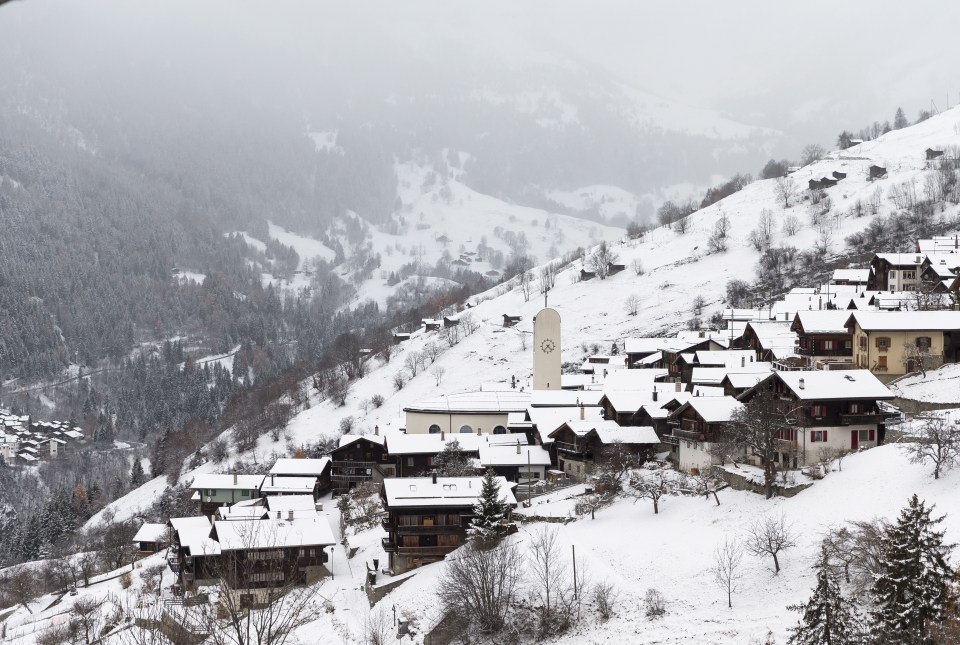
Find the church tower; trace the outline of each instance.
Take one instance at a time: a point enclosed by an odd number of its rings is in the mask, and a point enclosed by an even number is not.
[[[533,390],[561,390],[561,324],[559,312],[551,308],[543,308],[535,317],[533,323]]]

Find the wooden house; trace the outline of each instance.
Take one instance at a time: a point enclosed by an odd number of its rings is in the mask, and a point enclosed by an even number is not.
[[[580,274],[580,281],[586,281],[596,277],[596,273],[592,271],[588,271],[585,269],[581,269]]]
[[[243,500],[257,499],[260,495],[260,488],[265,476],[261,475],[217,474],[204,473],[196,476],[189,488],[194,491],[193,499],[199,502],[200,513],[206,516],[213,516],[219,506],[229,506]]]
[[[940,157],[944,154],[944,151],[930,148],[925,149],[925,158],[927,161],[936,159]]]
[[[878,179],[886,176],[887,172],[886,168],[878,165],[871,165],[868,171],[869,175],[868,176],[870,180]]]
[[[696,472],[718,462],[711,451],[712,444],[718,440],[722,433],[724,427],[742,407],[741,403],[733,397],[695,397],[689,399],[670,414],[671,433],[668,437],[664,437],[665,441],[676,446],[676,461],[678,469],[685,472]]]
[[[530,483],[546,479],[546,470],[551,467],[551,457],[550,452],[540,445],[527,445],[519,440],[512,444],[484,444],[480,446],[478,458],[480,466],[484,470],[493,469],[496,474],[503,477],[508,481],[518,483]]]
[[[893,394],[868,370],[812,371],[775,372],[771,377],[740,397],[741,401],[747,403],[762,390],[772,391],[785,421],[784,428],[778,431],[782,447],[776,459],[783,466],[794,468],[817,462],[825,457],[871,447],[883,442],[886,416],[879,409],[879,402],[893,398]]]
[[[136,545],[140,554],[144,555],[158,552],[165,548],[169,543],[170,528],[165,524],[157,523],[144,523],[137,532],[133,538],[132,542]]]
[[[389,479],[384,481],[381,494],[387,516],[381,524],[388,535],[382,539],[382,547],[389,557],[388,568],[396,575],[426,564],[442,560],[446,555],[466,542],[466,531],[473,516],[473,509],[481,493],[483,477],[438,477],[434,475],[430,477]],[[498,477],[500,499],[512,508],[516,506],[516,501],[510,484],[502,477]]]
[[[814,179],[812,178],[808,180],[808,190],[818,190],[824,187],[821,184],[819,179]]]
[[[612,276],[616,274],[625,270],[625,265],[617,263],[609,262],[608,265],[608,275]]]
[[[277,460],[269,471],[269,475],[304,478],[316,482],[314,489],[314,499],[318,497],[329,490],[331,486],[331,473],[332,467],[330,458],[324,457],[315,459],[297,458],[282,458]]]
[[[411,334],[406,332],[394,332],[392,336],[394,344],[398,344],[407,341],[411,338]]]
[[[521,316],[517,314],[503,314],[503,327],[512,327],[516,325],[521,320]]]
[[[184,589],[191,590],[196,585],[207,585],[217,583],[220,573],[219,561],[220,549],[219,543],[210,537],[212,522],[205,516],[172,518],[166,523],[170,529],[171,544],[167,554],[167,564],[178,578],[179,585]]]
[[[797,312],[790,329],[797,334],[797,353],[805,360],[807,369],[821,368],[829,365],[835,369],[841,364],[845,363],[852,367],[852,336],[846,325],[850,315],[848,310],[816,310]]]
[[[622,427],[613,420],[590,421],[585,419],[565,423],[549,435],[553,442],[553,448],[559,470],[582,481],[589,475],[597,458],[601,456],[605,448],[615,445],[642,458],[647,456],[659,446],[660,440],[653,428],[636,426]]]
[[[395,466],[393,460],[387,455],[382,436],[375,435],[342,435],[338,448],[331,451],[331,484],[335,495],[348,492],[362,483],[370,482],[379,483],[386,477],[395,476]]]
[[[846,178],[847,177],[847,173],[840,171],[833,171],[832,174],[833,178],[837,180],[838,181]]]
[[[871,261],[871,273],[867,288],[871,291],[914,291],[917,285],[920,268],[924,257],[919,253],[876,253]]]
[[[424,328],[425,332],[435,331],[439,331],[442,326],[442,319],[422,319],[421,323]]]

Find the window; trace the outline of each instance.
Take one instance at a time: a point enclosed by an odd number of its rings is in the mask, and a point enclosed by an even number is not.
[[[406,464],[407,466],[412,467],[415,465],[415,461],[414,457],[410,456],[408,456],[406,460]]]
[[[247,558],[250,560],[277,560],[283,558],[283,551],[278,549],[272,549],[270,550],[260,550],[247,552]]]
[[[507,434],[507,430],[504,426],[500,425],[496,425],[493,430],[493,434],[498,435],[503,434]]]
[[[833,350],[834,348],[834,341],[832,340],[827,340],[823,341],[823,349],[826,350]]]
[[[890,337],[876,337],[876,347],[882,351],[886,351],[890,346]]]
[[[825,416],[826,409],[824,405],[820,404],[816,404],[809,407],[809,416],[818,418]]]
[[[869,430],[862,430],[858,431],[858,441],[861,443],[866,442],[870,442],[875,441],[875,430],[871,429]]]
[[[811,431],[810,435],[810,439],[811,443],[816,442],[827,442],[828,432],[824,430],[822,431]]]
[[[918,349],[924,350],[928,350],[931,346],[931,337],[918,337],[915,343]]]
[[[848,340],[847,340],[845,341],[844,342],[844,349],[851,350],[852,348],[852,341]]]
[[[851,403],[849,406],[849,414],[860,414],[863,410],[863,404],[859,403]]]
[[[886,371],[887,369],[887,356],[879,356],[877,364],[877,370]]]
[[[859,337],[859,345],[860,349],[867,349],[867,337],[862,335],[860,336]]]
[[[892,279],[897,277],[897,271],[893,270],[892,269],[889,273],[889,277],[892,278]]]
[[[241,496],[244,497],[249,497],[250,495],[250,491],[248,490],[241,490]]]
[[[473,431],[472,427],[468,425],[464,425],[460,427],[459,432],[464,434],[468,433],[472,433]]]
[[[252,573],[249,577],[249,581],[254,582],[265,582],[284,581],[284,573],[281,571],[268,571],[264,572]]]
[[[440,426],[436,424],[433,424],[429,426],[428,432],[431,434],[437,434],[441,432],[441,430]]]

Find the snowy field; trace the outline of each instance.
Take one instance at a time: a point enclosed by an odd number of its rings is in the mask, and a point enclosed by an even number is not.
[[[928,403],[946,404],[955,403],[960,404],[960,364],[947,364],[936,370],[928,371],[925,377],[918,373],[903,378],[890,385],[891,389],[900,397]]]

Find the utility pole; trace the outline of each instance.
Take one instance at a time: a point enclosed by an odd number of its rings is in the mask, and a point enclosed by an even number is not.
[[[576,556],[575,553],[575,545],[571,545],[572,550],[573,572],[573,578],[574,584],[573,588],[574,596],[574,600],[578,599],[577,598],[577,588],[578,590],[577,581]]]
[[[531,452],[528,448],[527,454],[528,458],[528,467],[526,479],[527,487],[527,506],[529,507],[531,503],[531,481],[532,481],[530,472],[531,470]]]

